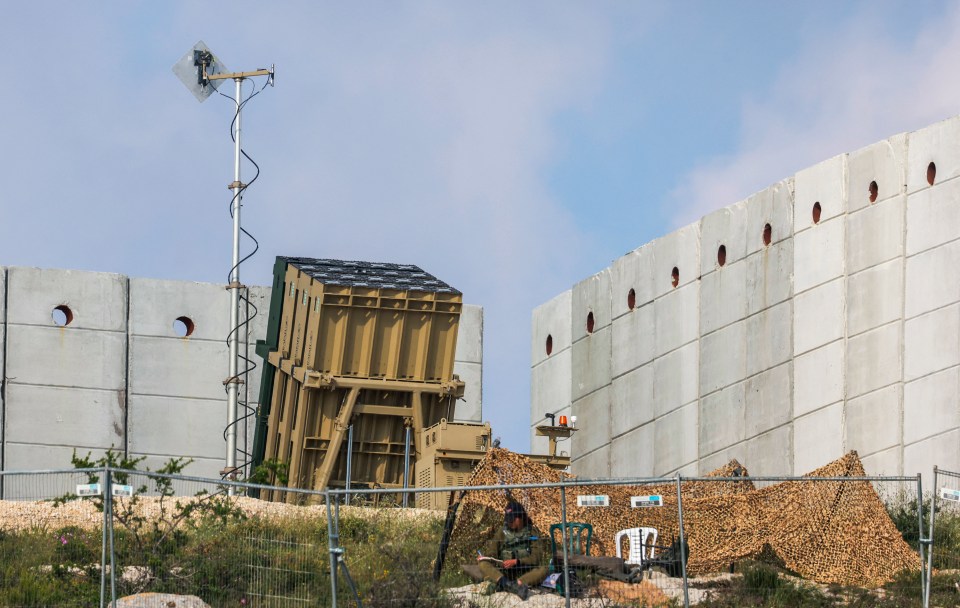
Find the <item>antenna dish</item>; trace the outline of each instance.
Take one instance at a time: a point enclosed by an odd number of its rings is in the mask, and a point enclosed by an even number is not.
[[[223,81],[223,79],[214,79],[209,77],[228,72],[227,68],[213,52],[207,47],[203,41],[198,41],[172,68],[173,72],[196,98],[201,103],[213,94]]]

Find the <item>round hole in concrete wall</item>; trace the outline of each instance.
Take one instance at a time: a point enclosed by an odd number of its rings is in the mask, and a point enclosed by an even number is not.
[[[926,177],[928,184],[932,186],[934,184],[936,175],[936,166],[934,162],[929,162],[927,169]]]
[[[552,335],[547,335],[545,347],[546,355],[548,356],[552,354],[553,344],[553,340]]]
[[[594,316],[592,312],[589,312],[587,318],[586,325],[586,329],[588,333],[593,333],[595,324]]]
[[[821,210],[822,212],[821,206],[819,202],[815,202],[812,209],[812,219],[814,224],[818,224],[820,220],[821,216]]]
[[[173,327],[175,335],[179,337],[188,337],[194,332],[195,326],[194,322],[189,317],[181,316],[174,320]]]
[[[721,244],[718,249],[717,256],[717,262],[720,267],[724,266],[726,261],[726,249],[725,245]]]
[[[633,310],[636,305],[636,296],[635,289],[631,288],[627,295],[627,305],[629,310]]]
[[[679,271],[678,267],[673,267],[671,275],[672,276],[671,283],[675,289],[679,284]]]
[[[871,181],[868,189],[869,193],[869,199],[870,203],[874,203],[877,199],[878,195],[878,186],[876,181]]]
[[[769,246],[772,240],[772,226],[768,223],[764,225],[763,234],[762,238],[764,246]]]
[[[60,327],[64,327],[70,324],[73,320],[74,316],[72,311],[67,305],[58,305],[53,309],[51,314],[54,324]]]

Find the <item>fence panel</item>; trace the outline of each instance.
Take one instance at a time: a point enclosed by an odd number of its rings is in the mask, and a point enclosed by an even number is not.
[[[924,501],[923,508],[929,511],[929,531],[930,548],[929,565],[932,572],[926,588],[927,605],[943,605],[944,598],[948,597],[955,601],[956,576],[943,575],[944,571],[955,571],[960,568],[960,473],[940,469],[935,466],[931,493]],[[938,571],[941,576],[934,576]]]
[[[0,606],[95,606],[101,604],[101,592],[104,582],[102,566],[104,554],[103,533],[103,515],[90,499],[76,497],[78,487],[101,482],[101,470],[70,470],[26,473],[0,471],[0,481],[3,499],[0,503]],[[92,493],[96,488],[86,488]]]
[[[572,606],[659,605],[695,604],[708,600],[756,605],[862,603],[881,593],[913,604],[922,597],[919,485],[916,478],[749,478],[727,470],[724,477],[617,480],[584,480],[554,476],[543,483],[528,477],[521,483],[410,491],[407,503],[416,504],[413,493],[441,492],[450,511],[403,508],[403,493],[395,489],[263,492],[260,486],[180,476],[112,469],[24,474],[0,473],[5,497],[0,522],[0,605],[98,605],[103,588],[107,600],[144,592],[196,595],[212,606],[391,606],[508,605],[525,590],[515,585],[487,585],[499,575],[478,563],[478,553],[495,560],[513,559],[489,540],[505,534],[504,508],[510,500],[521,503],[535,531],[529,547],[537,546],[544,571],[524,580],[540,605],[565,605],[558,589],[575,596]],[[952,521],[957,505],[938,499],[933,558],[938,568],[954,565]],[[106,496],[74,499],[78,484],[99,483]],[[960,475],[941,472],[943,486],[960,485]],[[112,526],[104,537],[100,506],[106,507]],[[113,568],[100,568],[101,560],[113,550]],[[331,578],[331,555],[335,556],[336,577]],[[252,497],[272,495],[275,503]]]
[[[117,597],[147,592],[195,595],[212,606],[311,606],[327,604],[330,593],[327,541],[327,522],[324,507],[308,503],[322,501],[323,497],[294,491],[287,492],[290,503],[264,501],[247,496],[250,485],[151,473],[114,471],[114,488],[122,487],[121,495],[132,492],[132,496],[114,496],[113,510]]]

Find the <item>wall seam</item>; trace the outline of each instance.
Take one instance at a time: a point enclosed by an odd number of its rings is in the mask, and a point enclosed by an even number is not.
[[[2,367],[0,367],[0,470],[6,470],[5,456],[7,425],[6,417],[7,399],[7,359],[8,329],[7,325],[8,307],[8,270],[5,266],[2,270],[3,284],[3,312],[2,321],[3,333],[2,356]],[[4,499],[4,488],[3,484],[5,477],[0,477],[0,499]]]
[[[131,298],[131,283],[128,275],[125,279],[125,325],[126,327],[124,349],[124,381],[123,404],[122,412],[123,420],[122,426],[123,430],[123,452],[125,458],[129,458],[129,416],[130,394],[130,354],[131,332],[131,308],[130,304]]]
[[[905,417],[906,339],[906,330],[907,260],[907,235],[908,231],[907,220],[908,187],[907,176],[909,170],[910,152],[909,147],[910,141],[909,133],[904,139],[904,150],[902,164],[902,203],[900,211],[902,220],[900,265],[901,263],[901,304],[899,325],[900,337],[900,377],[898,385],[898,405],[900,421],[898,449],[899,463],[897,474],[903,475],[905,468]]]

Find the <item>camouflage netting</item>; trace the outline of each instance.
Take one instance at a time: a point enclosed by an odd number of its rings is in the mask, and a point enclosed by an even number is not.
[[[874,587],[891,580],[898,571],[920,569],[920,558],[904,541],[870,482],[858,481],[788,481],[757,490],[748,477],[742,481],[694,481],[682,483],[684,530],[689,547],[688,572],[694,575],[728,570],[731,563],[773,551],[791,571],[815,582]],[[491,449],[476,470],[467,485],[495,485],[560,482],[561,477],[572,485],[566,489],[567,522],[588,522],[594,527],[590,555],[615,555],[614,536],[619,530],[641,526],[657,528],[660,545],[678,537],[676,486],[675,482],[633,486],[597,485],[577,490],[573,477],[503,449]],[[502,524],[502,513],[508,498],[506,490],[467,492],[461,503],[453,531],[447,564],[467,563],[480,545]],[[511,497],[524,505],[535,526],[546,536],[551,525],[561,521],[560,488],[510,490]],[[865,476],[858,454],[853,452],[811,473],[805,477],[852,477]],[[663,495],[663,508],[630,508],[631,495]],[[577,507],[577,494],[609,495],[610,507]],[[747,470],[734,460],[706,477],[747,476]]]

